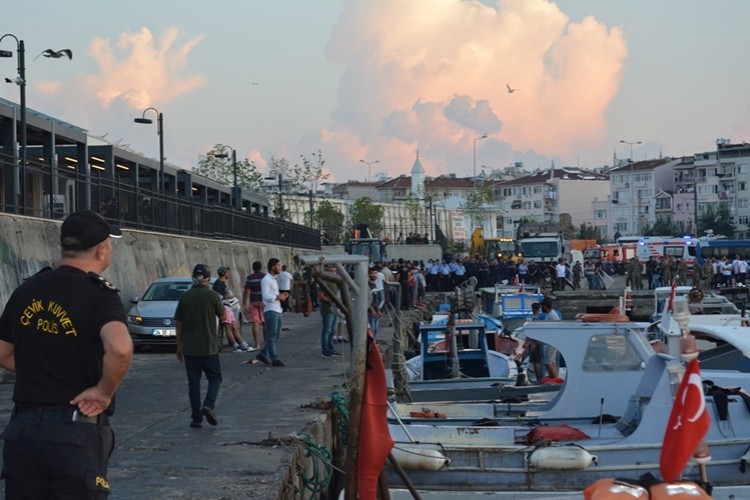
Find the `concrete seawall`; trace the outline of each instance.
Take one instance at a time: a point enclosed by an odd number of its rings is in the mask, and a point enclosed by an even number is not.
[[[123,230],[123,237],[115,242],[115,255],[112,265],[102,275],[121,290],[121,297],[126,308],[130,308],[130,300],[140,295],[154,279],[167,276],[189,276],[193,266],[200,262],[208,265],[214,274],[220,265],[231,267],[231,288],[237,295],[241,294],[244,277],[252,272],[252,263],[257,260],[261,262],[265,271],[268,258],[277,257],[292,270],[294,255],[317,253],[309,250],[276,245],[225,240],[214,240],[185,236],[169,235],[133,230]],[[0,264],[3,271],[0,280],[0,303],[3,307],[16,287],[25,279],[47,266],[55,265],[60,256],[59,229],[62,222],[0,213]]]

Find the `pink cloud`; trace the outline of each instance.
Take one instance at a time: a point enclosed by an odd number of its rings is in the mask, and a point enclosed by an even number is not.
[[[189,92],[203,85],[206,79],[201,75],[185,73],[188,57],[193,48],[205,38],[202,34],[183,42],[180,41],[180,31],[176,28],[168,28],[160,39],[155,39],[149,30],[144,27],[138,32],[121,34],[114,47],[109,39],[97,38],[92,42],[88,53],[95,61],[99,67],[99,73],[85,78],[84,84],[89,93],[96,96],[104,107],[108,107],[116,100],[125,102],[134,109],[141,109],[151,106],[155,102],[163,102]]]

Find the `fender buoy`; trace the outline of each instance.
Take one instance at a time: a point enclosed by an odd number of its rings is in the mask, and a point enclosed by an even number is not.
[[[440,470],[449,464],[450,460],[439,451],[434,449],[402,444],[398,444],[392,451],[393,458],[399,463],[404,470],[414,470],[435,471]]]
[[[542,470],[584,470],[597,462],[597,457],[591,454],[583,448],[576,446],[553,446],[551,447],[539,448],[533,451],[529,457],[529,465],[534,468]]]
[[[692,482],[678,482],[674,483],[660,483],[649,488],[650,496],[651,500],[661,500],[665,499],[674,500],[708,500],[712,498],[699,486]]]
[[[629,322],[630,320],[626,315],[618,314],[614,314],[602,313],[604,314],[587,313],[577,316],[577,320],[588,323],[603,322]]]
[[[695,303],[700,302],[702,301],[704,297],[704,293],[703,292],[700,288],[694,287],[688,292],[688,298],[689,298],[691,302]]]

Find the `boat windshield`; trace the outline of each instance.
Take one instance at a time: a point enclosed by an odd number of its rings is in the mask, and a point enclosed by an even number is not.
[[[589,339],[583,365],[583,369],[588,372],[635,371],[644,371],[646,364],[646,360],[639,353],[630,342],[630,337],[622,335],[595,335]],[[649,347],[648,347],[653,355],[653,350]]]

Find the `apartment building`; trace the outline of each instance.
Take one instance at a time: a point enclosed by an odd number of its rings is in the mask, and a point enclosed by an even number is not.
[[[595,198],[606,198],[610,191],[609,175],[567,167],[537,172],[510,180],[494,182],[490,184],[495,192],[500,207],[504,212],[502,225],[498,230],[498,236],[512,237],[516,235],[518,223],[522,219],[532,219],[540,222],[559,223],[561,214],[568,214],[575,228],[594,219],[594,210],[592,202]]]
[[[609,171],[611,182],[610,188],[611,214],[611,234],[630,235],[635,236],[640,235],[648,228],[654,225],[657,219],[657,200],[659,200],[659,209],[662,214],[667,210],[671,210],[671,203],[670,199],[674,190],[674,168],[683,160],[677,159],[666,158],[637,162],[632,162]]]
[[[735,238],[750,238],[750,143],[733,144],[727,139],[718,139],[716,150],[694,155],[694,168],[697,218],[705,215],[710,207],[715,211],[719,204],[725,203],[730,213],[730,221],[735,225]]]

